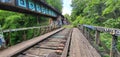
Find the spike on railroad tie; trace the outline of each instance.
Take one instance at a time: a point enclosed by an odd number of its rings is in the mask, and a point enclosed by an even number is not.
[[[61,50],[56,50],[55,53],[60,54],[62,54],[63,51]]]
[[[65,48],[63,47],[58,47],[57,49],[63,50]]]

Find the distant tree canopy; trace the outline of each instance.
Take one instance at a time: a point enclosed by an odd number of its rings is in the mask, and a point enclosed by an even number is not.
[[[71,16],[71,20],[73,21],[73,25],[75,26],[79,24],[79,23],[81,24],[85,24],[97,26],[107,27],[114,28],[119,28],[120,30],[120,0],[72,0],[72,5],[71,5],[73,8]],[[100,34],[101,42],[103,42],[107,47],[107,49],[108,47],[110,51],[111,36],[110,34],[106,33],[102,33]],[[118,39],[118,45],[117,47],[120,52],[120,36]],[[105,57],[109,57],[111,56],[105,55]],[[99,50],[105,50],[103,49],[99,48],[101,49]],[[94,33],[93,34],[94,36]]]
[[[71,5],[73,8],[71,17],[73,21],[76,21],[74,23],[88,24],[95,25],[104,26],[109,27],[120,28],[119,24],[120,26],[120,0],[72,0],[72,5]]]
[[[67,18],[70,23],[73,22],[71,20],[71,16],[69,14],[65,14],[64,17]]]
[[[47,3],[55,8],[59,11],[62,12],[62,8],[63,0],[46,0]]]

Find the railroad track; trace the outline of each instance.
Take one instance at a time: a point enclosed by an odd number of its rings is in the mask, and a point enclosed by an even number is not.
[[[35,43],[31,45],[25,46],[27,47],[23,49],[19,49],[16,53],[7,55],[6,57],[67,57],[68,52],[71,38],[72,29],[61,29],[59,30],[54,33],[50,34],[52,36],[49,36],[44,39],[40,40],[40,41]],[[6,52],[4,51],[1,53],[0,51],[0,57],[1,57],[1,54],[4,55],[2,54]],[[10,50],[9,49],[11,48],[8,48],[8,53]],[[29,41],[30,42],[25,42],[27,43],[31,42]],[[24,43],[23,44],[24,46]],[[6,51],[7,53],[7,50]]]

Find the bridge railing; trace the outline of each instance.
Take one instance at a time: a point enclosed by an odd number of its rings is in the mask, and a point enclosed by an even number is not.
[[[97,26],[85,25],[78,25],[78,28],[81,30],[84,35],[92,45],[96,48],[98,52],[100,52],[98,48],[98,47],[102,46],[105,50],[106,53],[110,55],[110,57],[119,57],[120,55],[120,53],[117,48],[118,40],[118,36],[120,36],[120,29],[110,28],[101,27]],[[104,33],[102,32],[110,34],[112,37],[111,45],[111,49],[109,50],[106,45],[102,42],[100,37],[100,33]],[[93,35],[92,36],[93,33],[92,32],[96,33]],[[95,44],[95,45],[94,46],[94,44]],[[102,54],[101,53],[101,55],[102,55]]]
[[[0,33],[4,33],[1,35],[4,35],[5,43],[4,45],[9,46],[14,45],[11,43],[12,37],[15,37],[16,41],[16,44],[19,43],[19,40],[22,40],[20,42],[24,41],[29,39],[26,37],[30,35],[33,36],[30,38],[33,38],[44,34],[51,31],[56,29],[61,27],[59,26],[54,26],[46,25],[48,26],[43,26],[33,27],[21,28],[13,29],[1,30]],[[30,34],[28,34],[28,31],[32,31],[32,33]],[[2,49],[5,48],[4,46]],[[18,34],[18,35],[17,36],[17,34]],[[31,34],[32,34],[33,35],[31,35]],[[19,37],[20,36],[22,37]],[[19,38],[21,39],[18,39]]]

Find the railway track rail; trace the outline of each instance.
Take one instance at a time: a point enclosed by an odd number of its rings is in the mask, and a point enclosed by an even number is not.
[[[0,52],[0,57],[67,57],[68,52],[70,44],[71,37],[72,31],[72,29],[67,29],[61,28],[59,29],[54,31],[43,35],[39,37],[34,38],[30,40],[26,41],[11,47],[7,49]]]

